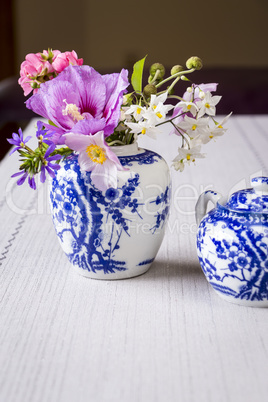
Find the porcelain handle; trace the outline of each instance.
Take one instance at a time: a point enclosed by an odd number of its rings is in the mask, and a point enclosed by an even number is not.
[[[217,202],[222,196],[220,193],[214,191],[208,190],[201,194],[196,204],[195,211],[195,215],[197,224],[198,226],[200,222],[205,215],[206,215],[208,202],[211,201],[215,206]]]

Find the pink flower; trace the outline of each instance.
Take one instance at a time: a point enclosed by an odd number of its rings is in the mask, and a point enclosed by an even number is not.
[[[25,97],[33,90],[33,83],[40,84],[40,79],[45,76],[54,72],[53,67],[49,61],[42,58],[41,53],[35,54],[31,53],[26,56],[24,63],[23,61],[20,68],[20,77],[18,81],[19,85],[23,88]],[[34,91],[34,94],[37,90],[37,87]]]
[[[23,88],[25,97],[33,90],[33,93],[36,93],[41,83],[48,81],[54,78],[69,65],[83,65],[83,59],[78,59],[76,52],[75,51],[62,53],[58,50],[52,51],[50,48],[48,51],[44,49],[43,53],[37,53],[35,54],[31,53],[26,56],[25,61],[21,65],[20,72],[19,85]]]
[[[78,59],[78,57],[75,51],[73,51],[71,52],[59,53],[55,59],[52,64],[54,70],[58,73],[59,73],[64,70],[67,66],[72,65],[77,65],[81,66],[83,63],[83,59]]]
[[[99,190],[104,191],[111,187],[117,188],[117,171],[125,170],[121,164],[117,156],[112,152],[110,147],[106,145],[104,138],[104,131],[99,131],[92,135],[93,134],[87,135],[71,133],[65,135],[66,140],[65,142],[68,147],[79,153],[78,161],[82,171],[91,171],[91,181]]]

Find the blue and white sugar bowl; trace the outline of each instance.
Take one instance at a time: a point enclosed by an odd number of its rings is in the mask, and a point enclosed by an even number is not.
[[[207,279],[219,296],[230,302],[245,306],[258,307],[268,307],[268,177],[256,177],[251,180],[252,188],[247,189],[236,192],[227,199],[214,191],[205,191],[199,198],[196,205],[196,219],[199,226],[197,233],[197,252],[202,269]],[[206,214],[208,201],[214,202],[215,208]]]

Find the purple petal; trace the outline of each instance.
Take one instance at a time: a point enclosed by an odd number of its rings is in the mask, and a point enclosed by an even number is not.
[[[53,170],[47,165],[45,168],[50,176],[53,178],[55,177],[55,173],[54,170]]]
[[[46,166],[42,165],[41,170],[40,179],[41,183],[44,183],[46,179],[45,171],[45,167]]]
[[[22,130],[20,127],[18,131],[20,139],[22,142],[23,140],[23,135]]]
[[[7,141],[11,144],[15,145],[19,145],[17,140],[11,139],[13,138],[8,138]]]
[[[105,82],[107,90],[106,105],[103,114],[107,121],[107,125],[104,131],[106,136],[112,134],[112,133],[117,125],[120,117],[120,110],[123,100],[123,94],[127,91],[125,91],[129,84],[128,79],[128,71],[123,69],[120,74],[112,74],[104,75],[103,78]]]
[[[44,157],[45,159],[54,151],[56,147],[54,143],[52,143],[48,148],[45,153]]]
[[[57,127],[44,123],[45,126],[48,131],[46,135],[47,137],[48,135],[51,141],[52,142],[57,145],[63,145],[65,142],[65,138],[64,140],[63,133],[64,135],[66,131],[59,127]]]
[[[59,127],[63,131],[72,127],[74,123],[70,116],[65,116],[62,112],[65,106],[64,99],[66,99],[66,102],[70,104],[70,103],[79,104],[79,94],[75,91],[76,87],[71,84],[70,82],[60,79],[61,74],[52,80],[46,82],[41,85],[37,93],[31,96],[26,102],[26,106],[30,109],[41,116],[50,120]]]
[[[39,131],[46,131],[44,130],[43,130],[44,124],[41,120],[38,120],[37,123],[37,130]]]
[[[50,162],[49,162],[47,166],[48,166],[54,170],[56,170],[56,171],[60,169],[62,167],[58,164],[54,164]]]
[[[22,171],[21,171],[16,173],[10,176],[13,177],[11,178],[16,177],[22,175],[28,172]]]
[[[23,140],[24,143],[28,142],[32,137],[33,136],[27,136],[26,139]]]
[[[22,185],[25,181],[28,175],[28,174],[26,171],[21,178],[17,181],[17,185]]]
[[[49,140],[43,139],[43,143],[46,143],[48,145],[52,145],[53,143],[53,141]]]
[[[29,175],[28,180],[28,182],[31,188],[35,190],[36,189],[36,185],[34,177],[30,177]]]
[[[47,161],[59,160],[63,157],[61,155],[57,154],[46,158]]]
[[[9,155],[13,154],[13,153],[21,148],[20,146],[18,147],[16,147],[10,151]]]
[[[104,118],[100,119],[95,118],[88,120],[82,120],[77,123],[70,132],[73,133],[78,134],[82,134],[88,136],[88,135],[92,135],[100,131],[104,130],[106,124]]]

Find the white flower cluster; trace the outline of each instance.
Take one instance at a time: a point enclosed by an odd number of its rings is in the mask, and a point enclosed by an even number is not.
[[[150,104],[147,106],[132,105],[124,110],[124,123],[136,136],[140,134],[145,134],[155,139],[157,134],[161,133],[161,125],[165,122],[170,122],[173,126],[172,132],[176,134],[182,138],[182,143],[178,150],[178,154],[173,161],[173,167],[177,170],[183,171],[186,163],[195,162],[195,158],[203,158],[206,156],[201,153],[201,146],[218,137],[224,134],[226,130],[223,126],[227,121],[231,114],[225,117],[221,122],[217,122],[214,117],[216,114],[216,107],[222,96],[212,96],[211,91],[216,90],[217,84],[202,84],[198,86],[194,84],[188,88],[184,95],[175,107],[171,105],[164,104],[168,97],[168,91],[159,95],[151,95]],[[166,118],[168,112],[174,108],[173,114],[171,118]]]
[[[137,135],[140,134],[145,134],[155,139],[156,139],[157,135],[162,132],[158,125],[165,122],[167,113],[172,109],[173,109],[173,105],[163,105],[166,100],[169,93],[166,92],[158,96],[154,95],[151,95],[150,103],[148,107],[144,107],[137,105],[131,105],[125,112],[125,116],[132,116],[134,121],[125,121],[125,125],[131,129],[131,132]]]

